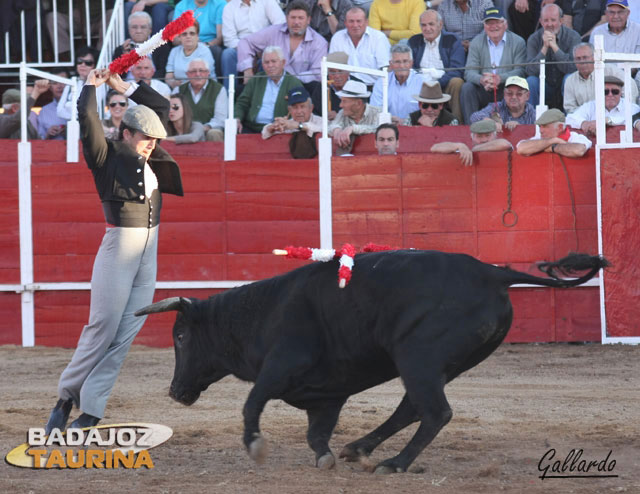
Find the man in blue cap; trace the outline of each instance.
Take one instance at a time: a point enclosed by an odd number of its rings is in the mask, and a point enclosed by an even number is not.
[[[313,105],[308,91],[301,85],[290,90],[285,98],[287,101],[288,115],[284,117],[276,117],[273,123],[264,126],[262,130],[262,138],[267,139],[276,134],[288,134],[300,131],[306,132],[309,137],[312,137],[314,133],[322,131],[322,118],[313,114]]]
[[[465,82],[461,91],[461,103],[464,122],[469,125],[471,114],[490,103],[501,101],[505,81],[512,76],[524,77],[525,73],[523,65],[526,61],[526,45],[524,40],[519,36],[507,30],[507,23],[501,10],[495,6],[485,10],[484,21],[484,32],[476,36],[470,43],[464,78]]]
[[[636,53],[640,52],[640,25],[630,20],[629,19],[630,12],[629,5],[627,0],[607,0],[606,4],[605,15],[607,23],[596,26],[591,33],[589,41],[594,45],[594,39],[596,35],[603,35],[604,41],[604,49],[606,52],[623,53]]]

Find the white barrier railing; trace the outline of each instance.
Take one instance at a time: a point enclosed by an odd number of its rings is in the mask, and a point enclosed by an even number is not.
[[[75,54],[74,39],[76,34],[74,22],[68,22],[70,44],[69,49],[71,58],[67,61],[59,61],[58,6],[63,1],[53,0],[50,14],[52,21],[52,28],[51,37],[46,31],[46,27],[42,26],[43,0],[37,0],[35,9],[36,27],[35,39],[37,44],[37,59],[29,62],[30,67],[46,67],[75,66]],[[68,4],[69,19],[73,19],[73,11],[74,3],[78,9],[78,4],[83,3],[85,16],[82,20],[86,27],[82,36],[82,44],[92,47],[90,1],[86,0],[82,2],[70,0],[65,0]],[[11,62],[11,42],[8,31],[4,36],[5,53],[0,55],[0,68],[19,68],[21,62]],[[20,13],[20,50],[22,62],[27,60],[27,51],[26,14],[23,9]],[[52,38],[53,60],[44,60],[43,51],[44,40],[45,36]],[[101,34],[107,32],[106,23],[107,18],[105,0],[101,1]],[[114,12],[118,12],[119,7],[121,17],[123,10],[123,0],[116,0],[114,7]],[[124,30],[121,38],[124,40]]]
[[[113,51],[124,42],[125,23],[124,16],[124,7],[123,9],[124,0],[116,0],[114,6],[113,13],[110,20],[108,28],[106,27],[102,48],[96,64],[96,68],[107,68],[112,59]],[[106,103],[106,91],[101,91],[96,94],[100,118],[104,118],[104,111]],[[104,17],[102,18],[103,28],[106,21]],[[104,7],[104,0],[103,0],[103,9]]]

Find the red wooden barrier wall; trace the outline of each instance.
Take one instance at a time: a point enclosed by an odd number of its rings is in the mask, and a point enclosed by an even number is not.
[[[398,246],[465,252],[484,260],[530,271],[532,262],[557,258],[578,247],[582,251],[597,252],[595,176],[593,150],[582,160],[565,160],[575,196],[577,221],[574,226],[567,181],[558,157],[545,155],[525,159],[513,154],[513,207],[520,219],[512,229],[502,225],[501,217],[507,203],[507,153],[485,153],[477,157],[473,167],[464,168],[455,156],[423,154],[435,140],[461,140],[469,130],[463,128],[426,134],[420,129],[402,129],[401,150],[412,152],[382,159],[373,154],[372,138],[361,139],[356,148],[357,157],[333,159],[334,245],[350,242],[359,246],[370,241]],[[183,146],[165,145],[181,165],[186,197],[165,196],[160,237],[158,280],[252,280],[270,276],[304,264],[270,255],[271,249],[289,244],[319,246],[317,160],[286,160],[286,138],[275,138],[262,143],[257,136],[239,136],[238,161],[223,163],[221,145],[210,143]],[[91,266],[105,227],[90,173],[84,163],[66,164],[64,143],[33,142],[33,189],[35,282],[89,281]],[[515,317],[508,341],[591,341],[600,339],[598,288],[589,287],[564,291],[545,289],[512,289]],[[89,295],[86,291],[60,292],[40,291],[35,294],[36,344],[73,346],[88,316]],[[0,144],[1,193],[0,212],[0,283],[19,283],[19,256],[16,140]],[[15,293],[0,293],[0,344],[20,344],[20,297]],[[135,342],[163,346],[172,344],[169,332],[174,315],[166,314],[150,318]],[[178,294],[205,298],[215,290],[157,290],[156,300]],[[533,127],[524,127],[508,137],[514,142],[533,133]]]

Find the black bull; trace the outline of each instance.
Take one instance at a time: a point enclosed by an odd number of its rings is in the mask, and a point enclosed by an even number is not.
[[[316,455],[317,467],[331,468],[336,464],[328,443],[344,403],[352,395],[400,376],[406,392],[394,414],[374,431],[345,446],[340,456],[352,461],[370,454],[380,443],[415,421],[421,422],[413,437],[398,455],[380,462],[377,472],[404,472],[453,415],[444,392],[445,384],[488,357],[504,339],[510,327],[513,313],[507,288],[518,283],[560,287],[578,286],[591,278],[608,263],[600,257],[574,253],[557,262],[539,265],[554,279],[537,277],[510,269],[486,264],[466,255],[427,251],[408,250],[357,254],[351,281],[343,290],[337,287],[337,262],[311,264],[282,275],[237,288],[202,300],[177,297],[152,304],[138,311],[136,315],[178,310],[173,332],[176,364],[169,396],[190,406],[209,385],[230,374],[255,383],[244,406],[244,443],[253,459],[260,462],[267,452],[259,428],[259,418],[268,400],[280,399],[308,413],[307,442]],[[587,270],[586,275],[569,281],[558,276]]]

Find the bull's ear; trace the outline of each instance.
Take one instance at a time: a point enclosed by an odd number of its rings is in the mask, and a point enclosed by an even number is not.
[[[135,312],[135,316],[140,316],[155,313],[177,310],[182,312],[187,307],[191,306],[192,302],[189,298],[181,297],[171,297],[142,308]]]

